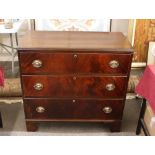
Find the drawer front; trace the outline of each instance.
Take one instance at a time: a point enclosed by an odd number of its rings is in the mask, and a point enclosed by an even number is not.
[[[74,71],[74,55],[72,54],[53,54],[45,52],[40,52],[42,53],[36,52],[25,52],[23,53],[19,53],[19,60],[21,68],[21,73],[28,74],[42,74],[59,73],[73,73]]]
[[[77,73],[85,74],[88,73],[93,73],[114,74],[126,74],[128,71],[128,67],[129,69],[132,57],[132,55],[130,54],[123,54],[103,53],[104,54],[96,53],[61,53],[33,52],[22,52],[19,54],[20,58],[21,72],[25,74],[50,74]]]
[[[79,99],[75,100],[67,99],[63,100],[45,99],[24,99],[25,114],[27,119],[106,119],[110,120],[115,119],[121,119],[124,106],[123,101],[124,100],[85,100]]]
[[[97,77],[77,76],[41,76],[37,75],[39,76],[22,76],[23,91],[24,97],[102,97],[106,98],[113,97],[113,98],[117,97],[123,97],[125,94],[125,87],[127,83],[127,78],[125,77],[106,77],[108,76],[102,77]]]
[[[79,73],[92,73],[115,74],[127,74],[129,69],[132,56],[129,54],[123,54],[105,53],[101,54],[97,53],[95,54],[77,54],[76,72]]]

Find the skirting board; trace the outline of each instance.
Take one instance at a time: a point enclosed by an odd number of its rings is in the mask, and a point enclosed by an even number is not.
[[[139,62],[135,63],[133,62],[131,66],[133,68],[146,67],[147,63],[146,65],[146,62]]]
[[[0,53],[0,61],[12,61],[12,56],[5,55],[5,57],[3,54],[3,57]],[[14,61],[18,61],[18,56],[15,56]]]
[[[17,103],[18,102],[23,103],[22,97],[7,97],[9,98],[5,97],[1,97],[3,98],[0,98],[0,104],[3,103],[10,104]]]

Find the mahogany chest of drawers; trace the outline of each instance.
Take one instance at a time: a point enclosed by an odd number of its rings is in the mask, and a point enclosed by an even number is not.
[[[87,32],[56,32],[35,31],[29,32],[20,40],[18,51],[22,86],[25,116],[27,131],[37,131],[38,123],[44,121],[58,121],[91,122],[100,122],[107,123],[110,127],[111,131],[120,131],[126,95],[128,81],[131,65],[133,50],[127,39],[121,33]]]

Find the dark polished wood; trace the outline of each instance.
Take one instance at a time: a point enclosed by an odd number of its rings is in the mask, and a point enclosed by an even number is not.
[[[24,105],[26,120],[27,131],[36,131],[39,122],[46,121],[92,122],[100,122],[109,124],[111,131],[120,131],[127,88],[128,80],[130,72],[133,50],[126,37],[121,33],[87,32],[47,32],[28,32],[20,41],[18,52],[22,86]],[[111,66],[111,62],[115,64]]]
[[[125,92],[125,84],[128,78],[124,77],[118,77],[114,76],[106,77],[100,77],[80,76],[43,76],[38,75],[36,76],[22,76],[23,88],[24,97],[87,97],[85,98],[91,97],[116,98],[120,98],[124,96]],[[44,86],[41,90],[37,90],[33,87],[36,83],[40,83]],[[114,90],[110,91],[107,90],[106,87],[107,84],[114,84],[115,86]]]
[[[113,52],[109,53],[104,53],[100,54],[96,53],[58,53],[52,52],[50,53],[46,51],[41,51],[37,53],[35,52],[31,52],[27,51],[29,52],[21,52],[19,55],[21,62],[22,73],[25,74],[60,74],[73,73],[86,74],[92,73],[113,74],[127,74],[128,70],[127,69],[130,65],[131,60],[133,55],[129,54],[114,54]],[[40,60],[42,63],[42,67],[38,68],[33,67],[32,62],[35,60]],[[120,65],[116,68],[111,68],[109,64],[112,60],[118,61]]]
[[[59,119],[57,120],[66,119],[81,119],[82,122],[82,119],[93,119],[93,120],[97,119],[108,120],[121,119],[123,108],[124,107],[123,100],[101,100],[83,99],[24,99],[24,104],[26,112],[26,119]],[[109,107],[113,110],[109,113],[105,113],[102,109],[106,107]],[[43,112],[37,112],[37,107],[41,107],[45,108]]]
[[[110,128],[111,132],[120,132],[121,130],[121,120],[117,120],[115,121],[110,124]]]
[[[122,51],[128,53],[134,52],[133,51],[133,49],[130,43],[126,37],[120,32],[83,32],[77,31],[79,32],[73,31],[52,31],[54,32],[46,31],[28,31],[25,36],[19,40],[19,43],[18,50],[36,50],[37,53],[41,49],[60,52],[61,51],[67,52],[70,51],[77,51],[81,52],[88,51],[94,51],[98,52],[109,51],[115,51],[116,53]]]
[[[38,127],[38,123],[36,122],[30,121],[26,121],[26,125],[27,131],[33,132],[37,131]]]

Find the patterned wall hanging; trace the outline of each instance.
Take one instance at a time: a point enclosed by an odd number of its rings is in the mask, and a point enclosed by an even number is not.
[[[36,18],[35,23],[36,30],[41,30],[58,31],[107,31],[105,32],[110,31],[110,19],[99,19],[101,20],[93,19],[37,19]]]

